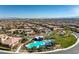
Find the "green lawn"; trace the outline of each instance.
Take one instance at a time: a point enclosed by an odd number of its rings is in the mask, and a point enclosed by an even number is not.
[[[50,37],[51,38],[55,39],[56,41],[56,43],[60,44],[62,48],[66,48],[72,45],[76,42],[77,39],[70,33],[66,33],[65,35],[61,35],[56,32],[55,32],[51,34]]]
[[[70,36],[62,38],[61,36],[57,36],[57,39],[56,39],[59,44],[61,44],[62,49],[63,48],[66,48],[72,45],[76,42],[76,38],[72,35],[70,35]]]

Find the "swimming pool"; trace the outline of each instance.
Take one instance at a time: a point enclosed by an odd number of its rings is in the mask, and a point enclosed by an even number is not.
[[[34,47],[38,48],[42,46],[46,46],[51,45],[56,41],[53,40],[45,40],[41,41],[35,41],[24,46],[27,48],[31,48],[30,49]]]

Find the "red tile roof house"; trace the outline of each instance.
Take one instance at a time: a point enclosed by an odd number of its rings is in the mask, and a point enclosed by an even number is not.
[[[10,48],[18,44],[21,39],[22,41],[22,38],[20,37],[9,37],[1,43],[3,44],[3,45],[9,48]]]

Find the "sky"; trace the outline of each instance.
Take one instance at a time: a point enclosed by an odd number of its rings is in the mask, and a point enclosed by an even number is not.
[[[0,5],[0,18],[10,17],[14,17],[25,18],[54,18],[67,17],[74,17],[79,16],[79,5]]]

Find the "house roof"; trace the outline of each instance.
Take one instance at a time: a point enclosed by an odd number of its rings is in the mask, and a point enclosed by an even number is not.
[[[12,45],[13,44],[16,42],[17,42],[23,38],[20,37],[12,37],[8,38],[8,39],[4,41],[4,44]]]
[[[12,44],[22,39],[20,38],[22,37],[12,37],[12,42],[9,44]]]

